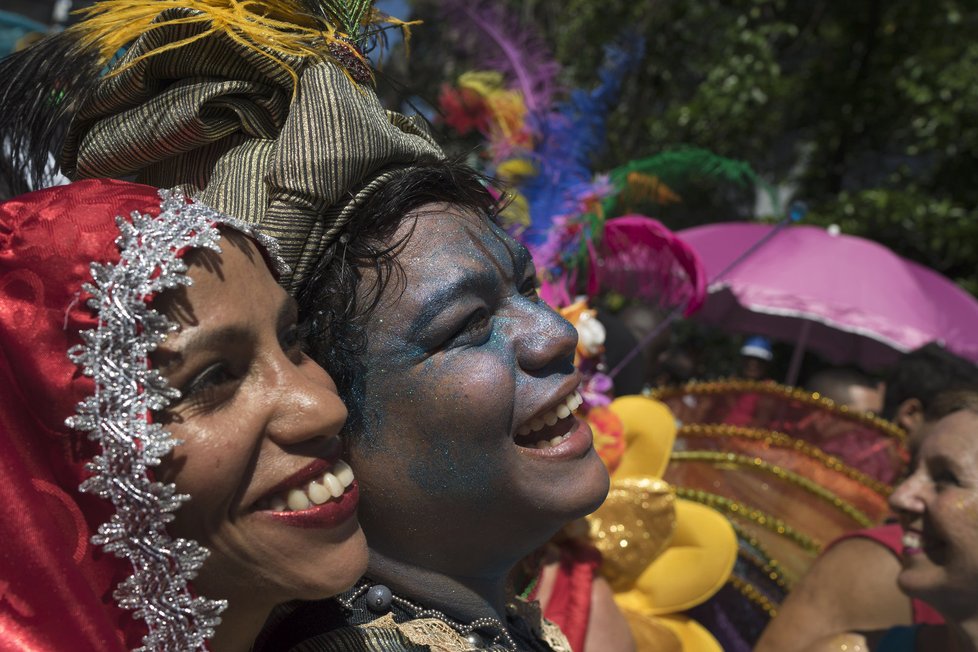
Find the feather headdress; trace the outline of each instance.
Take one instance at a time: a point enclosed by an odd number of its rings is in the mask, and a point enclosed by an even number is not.
[[[65,30],[0,61],[0,132],[3,136],[3,154],[0,158],[0,186],[7,185],[13,195],[45,185],[47,163],[52,152],[58,153],[67,124],[101,77],[118,75],[152,57],[183,48],[219,33],[284,69],[297,83],[297,66],[307,58],[332,59],[354,80],[364,84],[373,80],[369,64],[358,46],[377,30],[371,27],[385,21],[409,30],[410,24],[392,19],[372,9],[371,0],[102,0],[80,11],[81,20]],[[169,27],[192,24],[201,26],[193,35],[140,55],[119,61],[119,53],[140,37]],[[173,13],[166,10],[179,8],[187,11]]]

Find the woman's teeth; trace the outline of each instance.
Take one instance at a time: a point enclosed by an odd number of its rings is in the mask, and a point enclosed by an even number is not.
[[[517,431],[517,436],[525,436],[549,426],[553,426],[559,420],[567,417],[582,404],[583,400],[579,392],[575,391],[565,399],[562,403],[552,410],[532,420],[526,425],[520,427]],[[547,448],[558,445],[567,435],[548,440],[537,442],[536,448]]]
[[[904,549],[909,550],[919,550],[921,547],[921,537],[919,533],[915,532],[904,532],[902,539],[902,544]]]
[[[268,510],[281,512],[288,511],[299,511],[310,508],[314,505],[320,505],[332,499],[341,497],[345,491],[354,481],[354,474],[350,466],[342,460],[338,460],[331,469],[320,477],[308,483],[305,487],[290,489],[258,502],[257,506],[258,510]]]

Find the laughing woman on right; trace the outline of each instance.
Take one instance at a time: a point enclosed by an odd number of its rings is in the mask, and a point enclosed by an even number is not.
[[[821,652],[831,650],[869,650],[876,652],[978,652],[978,388],[950,392],[939,396],[927,410],[924,438],[914,452],[908,476],[895,490],[889,501],[904,530],[899,587],[907,595],[931,604],[945,619],[945,625],[919,625],[896,627],[882,632],[848,633],[828,638],[808,648],[807,652]]]

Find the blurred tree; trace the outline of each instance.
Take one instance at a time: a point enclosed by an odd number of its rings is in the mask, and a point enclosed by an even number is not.
[[[866,236],[944,273],[978,295],[978,83],[978,44],[971,36],[978,27],[978,6],[966,0],[867,0],[859,2],[764,0],[659,0],[655,2],[572,0],[501,0],[518,20],[537,29],[563,67],[561,80],[566,87],[592,85],[604,44],[636,33],[646,38],[646,59],[626,85],[621,101],[609,120],[607,149],[594,165],[599,171],[682,144],[703,147],[722,155],[745,160],[766,179],[785,188],[781,202],[803,197],[811,207],[808,222],[839,225],[844,232]],[[440,85],[479,65],[477,53],[458,49],[457,27],[442,12],[443,2],[414,0],[414,11],[426,24],[415,29],[409,70],[395,59],[388,76],[412,81],[387,90],[392,102],[414,97],[434,107]],[[727,188],[696,188],[682,204],[665,207],[656,216],[675,228],[724,219],[743,219],[754,211],[754,198]],[[456,140],[459,152],[471,150],[477,141]]]

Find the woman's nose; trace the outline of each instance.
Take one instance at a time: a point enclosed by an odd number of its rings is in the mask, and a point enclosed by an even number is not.
[[[899,513],[913,514],[922,513],[925,502],[922,492],[924,488],[924,482],[917,474],[913,474],[901,482],[894,490],[889,499],[889,504],[892,510]]]
[[[308,358],[304,358],[299,364],[279,375],[276,390],[268,396],[275,401],[268,427],[268,435],[280,445],[293,445],[317,438],[328,438],[339,434],[347,418],[347,409],[337,394],[335,384],[325,371]]]
[[[573,325],[541,301],[540,303],[531,303],[527,311],[517,319],[513,327],[517,329],[517,351],[518,361],[522,369],[529,372],[547,371],[552,367],[572,366],[574,354],[579,336]]]

